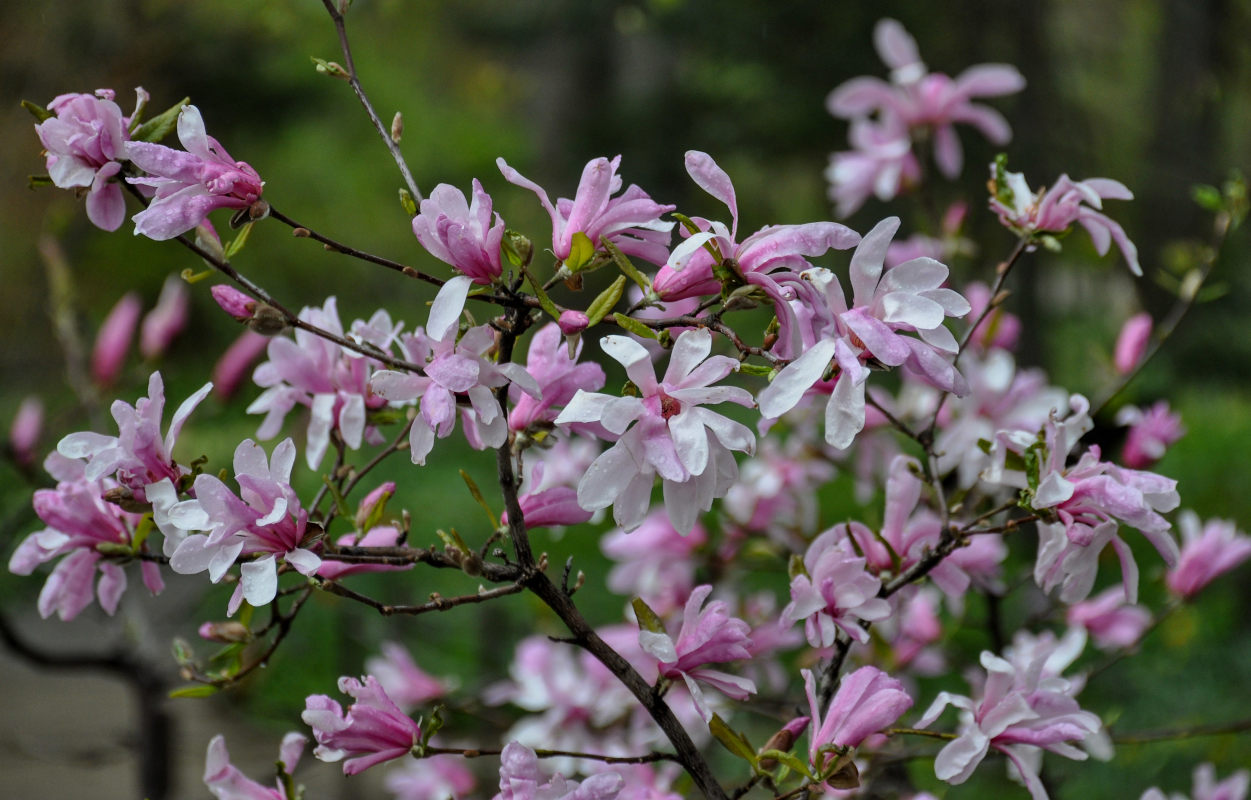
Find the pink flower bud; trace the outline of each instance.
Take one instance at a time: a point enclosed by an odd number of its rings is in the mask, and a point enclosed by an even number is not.
[[[239,290],[224,283],[211,287],[210,291],[213,298],[224,311],[240,322],[246,322],[251,319],[257,302],[252,298]]]
[[[267,337],[249,330],[244,332],[226,351],[218,361],[213,370],[213,383],[215,392],[220,399],[227,399],[233,395],[250,372],[253,365],[265,351],[269,341]]]
[[[558,325],[563,334],[570,336],[580,333],[588,327],[589,321],[588,317],[584,312],[573,310],[566,310],[561,313],[558,321]]]
[[[1152,317],[1147,313],[1143,312],[1130,317],[1122,327],[1115,346],[1114,367],[1118,374],[1127,375],[1138,366],[1146,350],[1150,340],[1153,326]]]
[[[243,643],[251,641],[252,635],[247,626],[239,622],[233,621],[223,621],[215,622],[209,621],[203,623],[198,629],[198,635],[205,640],[224,644]]]
[[[145,359],[155,358],[164,353],[172,341],[186,326],[189,313],[189,291],[186,283],[178,275],[170,275],[164,284],[156,305],[143,319],[140,332],[140,352]]]
[[[97,383],[107,387],[115,381],[121,370],[142,310],[141,302],[137,293],[131,292],[122,297],[109,313],[98,332],[92,355],[92,374]]]
[[[42,401],[38,397],[31,395],[23,400],[13,420],[9,435],[9,444],[13,458],[21,467],[30,466],[34,461],[34,453],[42,428],[44,413]]]
[[[392,481],[387,481],[370,492],[359,504],[355,517],[355,523],[358,530],[366,530],[366,526],[371,517],[376,517],[380,515],[388,500],[395,494],[396,484]]]

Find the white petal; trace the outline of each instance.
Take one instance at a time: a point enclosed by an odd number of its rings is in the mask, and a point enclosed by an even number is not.
[[[469,290],[472,284],[472,279],[465,275],[458,275],[448,280],[440,289],[432,305],[429,319],[426,329],[429,336],[436,340],[443,341],[456,327]]]

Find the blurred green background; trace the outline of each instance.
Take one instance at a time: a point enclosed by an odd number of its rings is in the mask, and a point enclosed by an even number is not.
[[[722,218],[725,211],[690,183],[681,156],[692,147],[710,152],[736,181],[743,228],[830,218],[822,174],[829,152],[846,148],[846,126],[823,110],[827,92],[850,76],[886,73],[870,44],[874,21],[894,15],[914,34],[929,68],[954,75],[976,62],[1012,62],[1030,82],[1020,95],[991,101],[1014,125],[1009,164],[1037,186],[1060,174],[1116,177],[1138,196],[1107,208],[1138,245],[1148,279],[1133,282],[1116,254],[1098,260],[1083,234],[1066,240],[1064,254],[1038,253],[1013,275],[1011,307],[1030,325],[1021,359],[1053,368],[1054,382],[1093,395],[1105,388],[1109,353],[1120,322],[1142,307],[1160,316],[1172,300],[1151,278],[1162,268],[1184,263],[1210,232],[1210,218],[1189,199],[1192,183],[1220,183],[1232,167],[1251,165],[1251,6],[1246,0],[1115,0],[1021,3],[957,0],[943,4],[668,0],[536,2],[356,0],[348,19],[360,75],[383,119],[404,112],[404,153],[423,191],[443,181],[464,189],[478,176],[509,224],[545,241],[548,221],[532,195],[505,184],[493,162],[498,155],[556,195],[569,196],[587,159],[622,153],[622,176],[684,212]],[[50,408],[42,446],[86,425],[83,406],[68,385],[62,347],[52,329],[44,246],[59,246],[73,277],[73,313],[86,346],[112,303],[133,287],[150,307],[167,275],[198,264],[177,246],[94,230],[69,192],[27,189],[27,176],[44,171],[22,98],[45,104],[57,94],[112,87],[128,113],[134,85],[147,88],[158,111],[190,95],[214,136],[266,179],[266,198],[283,212],[338,240],[442,274],[443,267],[419,249],[397,199],[398,173],[345,83],[316,74],[309,56],[340,60],[332,25],[316,0],[259,3],[51,0],[7,5],[0,15],[0,165],[1,419],[7,424],[23,395],[37,392]],[[1251,420],[1248,243],[1244,232],[1228,243],[1213,279],[1224,295],[1199,307],[1126,396],[1140,404],[1168,395],[1190,431],[1159,468],[1180,480],[1184,506],[1251,526]],[[216,706],[240,705],[265,732],[253,761],[263,775],[281,731],[295,726],[305,693],[330,690],[336,674],[355,674],[381,634],[403,638],[432,673],[460,675],[466,693],[504,677],[512,649],[498,646],[525,631],[535,603],[519,597],[478,610],[406,624],[323,598],[264,677]],[[1092,708],[1117,713],[1122,731],[1234,718],[1251,707],[1251,598],[1244,572],[1223,581],[1149,639],[1142,655],[1096,680],[1083,698]],[[318,303],[334,292],[345,324],[384,305],[411,328],[424,321],[429,293],[417,283],[293,240],[284,225],[261,224],[235,265],[291,307]],[[1060,783],[1053,797],[1135,797],[1152,783],[1188,792],[1191,766],[1215,758],[1221,774],[1251,759],[1246,735],[1123,748],[1111,765],[1047,759]],[[431,542],[435,526],[480,531],[485,525],[454,470],[461,466],[489,487],[493,457],[438,450],[424,471],[394,463],[385,474],[408,481],[394,503],[413,510],[417,543]],[[191,326],[158,365],[132,357],[117,395],[133,402],[152,368],[163,370],[171,407],[204,382],[216,356],[239,331],[208,299],[207,281],[194,286]],[[935,184],[936,201],[970,198],[969,234],[984,249],[952,265],[960,279],[985,276],[1013,242],[983,207],[985,167],[995,153],[974,131],[961,129],[967,164],[961,182]],[[190,637],[192,622],[222,614],[228,590],[153,601],[133,589],[126,606],[158,660],[171,631]],[[230,405],[211,400],[192,417],[181,450],[227,464],[233,443],[253,433],[258,420],[241,412],[256,391],[246,387]],[[27,503],[31,486],[3,467],[3,552],[37,525]],[[468,578],[416,572],[412,584],[363,579],[364,589],[414,602],[430,591],[472,592]],[[24,618],[22,631],[66,647],[117,634]],[[537,541],[559,561],[572,552],[594,580],[605,569],[589,536]],[[6,614],[31,618],[38,581],[4,574],[0,586]],[[177,745],[185,776],[177,796],[205,796],[194,783],[206,738]],[[997,797],[1006,784],[991,767],[947,797]],[[583,602],[600,623],[620,620],[621,601],[587,589]],[[4,741],[38,781],[57,760],[26,759],[20,732]],[[863,232],[891,209],[872,200],[847,223]],[[365,797],[370,784],[331,782],[320,796]],[[299,413],[287,425],[302,443]],[[1159,560],[1143,553],[1146,579]]]

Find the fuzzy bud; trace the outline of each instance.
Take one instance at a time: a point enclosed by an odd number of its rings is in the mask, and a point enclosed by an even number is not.
[[[251,641],[253,635],[246,625],[236,621],[221,621],[219,622],[204,622],[198,629],[198,635],[204,640],[226,644],[245,643]]]

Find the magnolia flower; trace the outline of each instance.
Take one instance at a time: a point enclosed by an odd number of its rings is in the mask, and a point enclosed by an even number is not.
[[[93,348],[91,360],[92,378],[102,386],[109,386],[116,380],[122,369],[143,309],[137,292],[128,292],[112,308],[99,329]]]
[[[685,605],[681,627],[676,639],[663,632],[640,629],[639,643],[643,650],[658,659],[660,675],[673,679],[682,678],[705,720],[712,719],[697,681],[714,687],[734,699],[745,700],[757,690],[753,681],[720,671],[707,669],[706,664],[751,659],[750,624],[730,615],[725,601],[714,601],[701,608],[712,591],[712,585],[702,585],[692,591]]]
[[[1202,523],[1194,512],[1187,509],[1178,514],[1178,526],[1182,535],[1182,547],[1176,564],[1168,573],[1166,582],[1172,593],[1187,599],[1192,598],[1213,580],[1251,558],[1251,538],[1238,530],[1232,521],[1215,519]]]
[[[578,503],[590,511],[613,505],[614,519],[628,531],[638,527],[645,518],[655,475],[661,476],[667,511],[677,531],[685,534],[693,528],[699,513],[709,509],[714,498],[724,496],[738,474],[731,450],[754,453],[755,437],[746,427],[701,406],[724,402],[752,406],[751,396],[744,388],[710,386],[738,368],[736,359],[724,356],[711,356],[711,334],[705,329],[685,331],[676,339],[664,378],[657,382],[647,349],[624,336],[605,336],[600,342],[605,352],[623,365],[641,396],[616,397],[579,390],[556,419],[557,424],[598,422],[620,439],[593,462],[578,484]]]
[[[626,254],[636,256],[656,265],[664,263],[668,255],[668,244],[673,223],[660,221],[661,215],[675,210],[676,206],[656,204],[640,187],[632,185],[621,195],[613,197],[621,188],[622,180],[617,171],[621,159],[619,155],[610,160],[602,157],[588,162],[583,171],[574,200],[559,198],[554,207],[545,190],[522,175],[500,158],[496,162],[505,179],[536,194],[553,222],[552,247],[555,257],[564,263],[572,253],[575,234],[582,233],[596,249],[606,240],[610,241]]]
[[[967,383],[951,363],[958,346],[952,334],[942,325],[946,316],[965,316],[970,306],[958,293],[942,287],[949,270],[939,262],[920,257],[883,272],[883,261],[890,242],[900,223],[894,216],[879,223],[860,243],[850,261],[853,304],[849,307],[837,278],[826,269],[816,268],[802,274],[814,287],[812,330],[792,332],[804,340],[803,354],[786,366],[758,396],[762,416],[773,419],[792,409],[812,386],[821,380],[832,360],[839,366],[836,381],[825,410],[825,441],[835,448],[846,449],[865,425],[865,385],[869,372],[866,363],[870,358],[888,366],[904,366],[914,375],[938,389],[961,395],[967,392]],[[903,334],[916,333],[920,338]]]
[[[833,756],[827,752],[831,748],[855,748],[871,735],[892,724],[913,705],[913,700],[905,691],[902,683],[873,666],[864,666],[843,677],[823,717],[818,703],[815,678],[810,670],[802,670],[812,723],[809,740],[810,763],[819,771],[823,771]]]
[[[619,528],[606,534],[601,540],[600,547],[606,556],[616,562],[607,577],[608,588],[616,594],[641,597],[658,614],[664,615],[682,606],[687,600],[694,586],[695,566],[693,552],[707,542],[707,532],[698,522],[686,536],[678,532],[662,509],[648,515],[632,533]]]
[[[492,225],[492,200],[485,192],[478,180],[473,179],[473,201],[469,204],[461,191],[447,184],[439,184],[420,205],[420,212],[412,221],[413,233],[424,248],[437,258],[452,266],[479,284],[490,284],[501,276],[500,246],[505,230],[504,222],[498,213],[494,213],[494,225]]]
[[[540,396],[532,396],[523,392],[520,387],[510,388],[510,398],[514,406],[508,417],[509,430],[520,431],[537,424],[551,423],[557,416],[556,408],[566,405],[578,390],[596,391],[604,386],[605,376],[602,367],[592,362],[578,362],[582,352],[582,341],[578,341],[571,351],[563,338],[563,324],[549,323],[538,330],[530,340],[525,368],[539,388]]]
[[[621,774],[614,772],[604,772],[590,777],[581,782],[566,780],[559,772],[549,778],[540,769],[537,756],[531,749],[513,740],[502,750],[499,782],[500,791],[495,800],[616,800],[624,785],[624,779]]]
[[[222,354],[213,367],[212,375],[215,395],[222,400],[226,400],[233,396],[243,382],[251,374],[254,363],[266,352],[270,337],[248,330],[242,333]]]
[[[383,781],[386,789],[394,795],[395,800],[444,800],[467,797],[476,785],[475,775],[465,764],[465,758],[453,755],[437,755],[417,760],[409,760],[386,774]]]
[[[118,428],[118,437],[90,432],[71,433],[58,442],[57,451],[66,458],[86,459],[85,477],[90,480],[112,477],[129,492],[135,502],[141,504],[155,501],[149,495],[158,484],[164,484],[157,492],[162,498],[176,495],[174,484],[190,471],[172,459],[173,448],[186,420],[213,387],[207,383],[182,403],[174,413],[166,434],[162,438],[161,429],[165,401],[163,381],[160,372],[155,372],[149,377],[147,397],[138,399],[133,407],[121,400],[115,400],[110,409]],[[162,531],[166,531],[163,505],[157,512],[156,519]]]
[[[1141,277],[1142,271],[1138,262],[1136,246],[1130,241],[1121,226],[1101,212],[1103,199],[1133,200],[1133,193],[1120,182],[1105,178],[1093,178],[1075,182],[1063,174],[1049,190],[1031,191],[1022,173],[1003,172],[999,163],[991,164],[993,195],[990,201],[990,208],[997,213],[1002,224],[1023,237],[1043,233],[1063,234],[1076,222],[1086,229],[1099,255],[1106,255],[1112,242],[1116,243],[1133,274]]]
[[[1120,458],[1125,466],[1135,470],[1149,467],[1162,458],[1169,447],[1186,434],[1180,415],[1172,412],[1167,401],[1160,400],[1145,411],[1133,406],[1125,406],[1118,410],[1115,420],[1118,425],[1130,427]]]
[[[395,642],[387,641],[380,645],[382,656],[368,658],[364,666],[368,673],[375,677],[388,696],[403,710],[409,711],[447,693],[449,687],[443,682],[420,669],[407,649]]]
[[[828,197],[835,205],[835,213],[841,217],[849,216],[859,209],[871,195],[885,202],[899,195],[903,190],[920,182],[921,168],[912,150],[912,142],[906,127],[895,118],[888,116],[877,120],[859,118],[852,121],[849,131],[849,140],[853,149],[832,154],[824,175],[829,184]]]
[[[1235,772],[1223,781],[1217,782],[1215,767],[1210,763],[1203,763],[1196,767],[1193,774],[1193,788],[1190,800],[1246,800],[1251,784],[1251,771],[1244,769]],[[1171,793],[1167,796],[1159,789],[1154,787],[1145,791],[1139,800],[1188,800],[1185,796],[1179,793]]]
[[[654,280],[654,290],[663,301],[718,293],[722,282],[714,275],[714,268],[730,264],[750,284],[759,285],[777,300],[781,290],[766,277],[768,273],[780,269],[796,271],[811,267],[807,258],[821,255],[831,249],[847,249],[859,242],[859,235],[843,225],[832,222],[817,222],[800,225],[766,226],[738,243],[738,209],[735,190],[729,177],[708,154],[691,150],[685,154],[685,165],[689,175],[701,188],[728,207],[732,221],[728,230],[724,223],[698,218],[692,220],[701,231],[689,235],[671,253]],[[721,264],[717,264],[709,248],[714,248],[721,256]]]
[[[101,89],[93,94],[64,94],[53,99],[47,109],[55,115],[34,127],[47,154],[46,165],[53,183],[61,188],[87,187],[86,208],[89,220],[102,230],[113,231],[121,226],[125,215],[125,202],[119,182],[111,180],[121,172],[129,136],[129,121],[115,102],[113,90]],[[141,87],[137,91],[141,105],[147,98],[147,93]]]
[[[812,543],[803,559],[804,570],[790,581],[791,602],[782,610],[782,621],[788,625],[804,619],[808,641],[814,647],[831,647],[839,629],[856,641],[868,642],[868,633],[863,623],[886,619],[892,613],[887,600],[877,597],[882,581],[865,570],[866,558],[855,553],[846,534],[836,528],[819,535]]]
[[[267,459],[263,449],[249,438],[234,450],[234,467],[241,494],[237,495],[215,475],[199,474],[194,484],[195,499],[178,504],[174,511],[178,518],[174,524],[185,530],[205,530],[208,535],[191,535],[181,539],[167,536],[166,550],[172,570],[184,575],[208,571],[211,582],[218,583],[239,556],[259,554],[260,558],[242,563],[240,570],[242,576],[230,600],[227,612],[232,615],[245,598],[252,606],[264,606],[273,600],[278,590],[277,561],[279,556],[299,573],[312,576],[322,564],[319,556],[303,546],[308,517],[289,481],[296,454],[293,440],[287,439],[274,448],[272,459]]]
[[[1035,800],[1045,800],[1048,796],[1036,772],[1030,767],[1037,747],[1076,760],[1084,760],[1088,755],[1073,745],[1102,730],[1102,723],[1098,716],[1082,710],[1073,697],[1080,684],[1060,677],[1057,664],[1066,663],[1067,656],[1058,649],[1061,643],[1049,640],[1018,654],[1010,662],[984,650],[980,660],[987,673],[980,700],[942,691],[917,724],[919,728],[927,728],[949,704],[962,710],[959,735],[940,751],[935,761],[935,775],[953,785],[965,782],[991,749],[1002,752],[1014,767]]]
[[[276,337],[270,339],[267,349],[268,359],[256,368],[253,378],[265,391],[247,407],[247,414],[267,414],[256,432],[259,439],[270,439],[279,433],[286,416],[297,404],[310,407],[310,419],[307,433],[306,464],[316,470],[329,446],[331,430],[336,430],[347,447],[357,450],[366,438],[375,444],[376,431],[366,423],[368,412],[386,406],[385,400],[372,394],[368,384],[379,362],[303,329],[295,329],[294,338]],[[355,320],[348,331],[349,337],[387,352],[404,323],[394,324],[386,310],[378,310],[367,320]],[[328,297],[322,308],[306,307],[299,312],[299,319],[341,337],[345,334],[337,309],[336,297]]]
[[[350,755],[343,765],[344,774],[350,776],[383,762],[405,756],[420,741],[421,733],[419,725],[400,711],[373,675],[365,675],[362,681],[345,675],[337,682],[340,691],[351,696],[354,701],[345,714],[340,704],[326,695],[312,695],[307,698],[302,720],[311,727],[317,743],[314,754],[320,761],[337,762]]]
[[[891,83],[869,76],[850,79],[831,92],[826,101],[827,110],[835,117],[861,119],[875,113],[884,118],[892,117],[908,128],[928,128],[933,135],[935,161],[944,175],[952,179],[959,174],[963,161],[962,148],[953,128],[955,123],[971,124],[996,145],[1005,145],[1011,136],[1010,128],[1002,116],[990,107],[972,102],[974,98],[999,96],[1016,93],[1025,87],[1025,80],[1013,66],[1001,64],[983,64],[968,68],[954,79],[942,73],[929,73],[920,58],[915,41],[898,21],[883,18],[877,24],[874,34],[875,45],[884,62],[892,68]]]
[[[1144,607],[1126,603],[1123,586],[1114,586],[1092,598],[1070,606],[1066,612],[1066,621],[1069,625],[1082,627],[1092,636],[1095,646],[1101,649],[1127,648],[1135,644],[1150,625],[1152,620],[1151,612]]]
[[[155,196],[148,207],[134,216],[135,232],[156,240],[170,239],[195,228],[214,210],[220,208],[246,209],[260,198],[263,184],[257,172],[247,163],[234,161],[216,139],[207,135],[199,110],[194,105],[183,106],[178,118],[177,131],[185,152],[148,142],[128,142],[126,151],[128,159],[150,176],[126,179],[131,183],[155,188]]]
[[[413,424],[409,440],[413,464],[424,464],[436,438],[446,438],[454,430],[458,394],[466,395],[470,406],[461,410],[470,444],[477,449],[502,446],[508,435],[506,418],[493,390],[511,382],[536,399],[542,395],[534,378],[519,363],[495,363],[487,355],[495,346],[494,330],[485,324],[471,328],[458,341],[459,319],[472,280],[466,276],[456,276],[445,283],[434,299],[426,328],[404,338],[403,346],[411,362],[424,366],[425,375],[389,370],[378,370],[369,381],[370,390],[389,402],[404,403],[420,398],[420,411]]]
[[[30,395],[23,399],[14,417],[9,430],[8,449],[17,464],[25,468],[33,464],[35,460],[35,450],[43,428],[44,408],[42,400],[38,396]]]
[[[282,779],[276,780],[273,787],[267,787],[247,777],[231,763],[224,736],[218,733],[210,742],[207,751],[203,780],[211,793],[219,800],[297,800],[288,796]],[[288,776],[292,774],[302,754],[308,737],[293,732],[285,735],[282,741],[278,762],[282,772]]]

